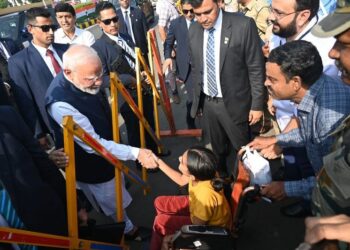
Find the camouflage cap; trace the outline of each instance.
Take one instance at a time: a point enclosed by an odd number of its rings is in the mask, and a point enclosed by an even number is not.
[[[345,31],[350,28],[350,0],[337,0],[337,7],[334,13],[332,13],[327,16],[316,25],[312,30],[312,34],[319,37],[326,37],[335,36]]]

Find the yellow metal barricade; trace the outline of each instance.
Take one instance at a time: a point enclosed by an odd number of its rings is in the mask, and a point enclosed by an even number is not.
[[[79,239],[78,232],[77,203],[76,188],[75,169],[74,136],[78,138],[97,152],[102,157],[116,167],[116,174],[120,175],[120,182],[116,177],[116,187],[117,217],[118,221],[122,221],[123,216],[122,211],[122,198],[121,187],[122,189],[121,171],[133,181],[140,184],[144,190],[149,190],[149,186],[134,172],[120,162],[117,158],[86,132],[77,124],[73,120],[71,116],[67,116],[63,118],[64,144],[65,152],[69,158],[69,163],[65,170],[66,174],[67,213],[68,227],[68,237],[54,235],[10,228],[0,227],[0,242],[52,247],[58,248],[83,250],[98,249],[119,250],[127,248],[123,243],[119,245],[88,240]],[[118,141],[117,133],[113,129],[114,139]]]
[[[156,39],[156,34],[154,29],[150,29],[147,34],[149,53],[149,60],[153,76],[157,75],[159,80],[159,84],[161,89],[163,98],[160,98],[163,109],[170,127],[170,131],[164,130],[160,131],[158,127],[158,135],[162,137],[177,136],[192,136],[199,137],[202,133],[202,129],[186,129],[178,130],[176,129],[172,112],[170,101],[165,84],[164,77],[161,64],[162,65],[158,49]],[[156,70],[152,67],[154,62]],[[158,120],[158,113],[157,118]]]
[[[157,145],[160,153],[165,151],[164,147],[159,139],[159,135],[157,136],[148,122],[145,118],[143,114],[143,108],[141,88],[141,83],[139,83],[138,88],[140,88],[140,93],[138,93],[138,104],[137,106],[132,97],[122,83],[118,77],[116,73],[111,73],[110,78],[112,109],[113,130],[113,134],[118,134],[119,138],[118,119],[117,105],[118,106],[117,100],[118,92],[121,94],[135,115],[139,119],[140,127],[140,132],[141,148],[145,148],[145,137],[144,128],[146,130]],[[142,172],[142,177],[143,181],[147,181],[147,173],[143,167]]]

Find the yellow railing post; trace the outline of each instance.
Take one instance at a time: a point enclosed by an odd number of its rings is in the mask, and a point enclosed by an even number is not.
[[[141,114],[143,117],[144,112],[143,111],[143,103],[142,88],[141,69],[139,60],[137,60],[138,57],[136,56],[135,66],[136,76],[137,86],[138,106]],[[145,134],[144,127],[141,121],[142,120],[139,120],[140,138],[140,148],[146,148],[145,138]],[[147,181],[147,172],[145,168],[142,168],[142,179],[145,181]],[[136,47],[135,49],[135,53],[137,56],[139,52],[140,54],[140,49]],[[147,193],[145,192],[144,192],[145,194]]]
[[[154,120],[156,137],[160,140],[160,125],[159,118],[158,103],[158,99],[162,105],[163,104],[160,96],[157,90],[155,82],[155,76],[153,73],[153,66],[152,53],[148,53],[151,70],[149,69],[142,55],[140,50],[139,49],[137,54],[136,52],[136,61],[140,61],[139,62],[143,68],[147,75],[147,78],[151,79],[150,80],[150,84],[152,88],[153,106],[154,116]],[[160,153],[164,153],[161,151],[165,150],[158,145],[157,149],[159,154]],[[149,51],[151,51],[151,47],[149,44]],[[147,33],[148,38],[149,37],[149,33]]]
[[[118,95],[117,90],[114,84],[110,84],[111,92],[111,103],[112,119],[113,139],[116,143],[120,143],[119,132],[118,109]],[[123,185],[121,172],[116,166],[115,171],[115,183],[116,201],[116,205],[117,209],[116,213],[117,219],[118,222],[122,222],[123,220],[122,191],[122,183]],[[115,81],[116,75],[115,73],[110,73],[111,81]]]
[[[65,169],[66,181],[67,210],[68,228],[68,235],[72,240],[70,245],[70,249],[78,249],[78,230],[77,207],[76,181],[75,164],[75,158],[74,141],[73,134],[69,132],[68,127],[72,127],[74,130],[73,120],[71,116],[66,116],[63,120],[63,126],[64,146],[64,150],[67,155],[69,159],[68,165]]]

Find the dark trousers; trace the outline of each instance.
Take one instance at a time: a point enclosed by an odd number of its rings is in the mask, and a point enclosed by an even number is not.
[[[125,123],[127,129],[128,141],[128,145],[135,147],[140,147],[140,137],[139,120],[133,112],[127,103],[125,102],[121,107],[120,111]],[[153,102],[153,99],[151,94],[143,94],[143,112],[146,119],[154,131],[155,124],[154,126]],[[145,132],[146,147],[154,152],[157,152],[157,146],[156,144],[146,130]],[[131,93],[136,104],[137,104],[137,98],[135,93]]]
[[[193,99],[194,92],[193,89],[193,85],[191,68],[190,68],[187,76],[184,82],[187,93],[186,110],[186,121],[188,129],[194,129],[196,128],[195,123],[195,118],[191,118],[193,117],[190,115]]]
[[[204,100],[203,113],[204,124],[203,128],[204,140],[205,143],[210,143],[213,151],[219,161],[218,171],[221,177],[225,177],[232,174],[235,175],[236,171],[235,163],[238,150],[249,142],[248,123],[249,122],[237,123],[231,119],[225,106],[222,98],[210,98],[205,96]]]
[[[289,148],[284,148],[283,152],[284,156],[284,180],[287,181],[300,180],[315,175],[314,171],[308,159],[307,152],[306,154],[306,150],[303,146],[302,148],[291,147]]]

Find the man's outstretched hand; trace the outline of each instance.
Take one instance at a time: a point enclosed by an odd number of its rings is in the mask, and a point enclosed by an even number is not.
[[[138,161],[143,167],[148,168],[153,168],[158,165],[155,160],[153,156],[152,156],[153,154],[151,150],[147,149],[140,149],[137,159]]]

